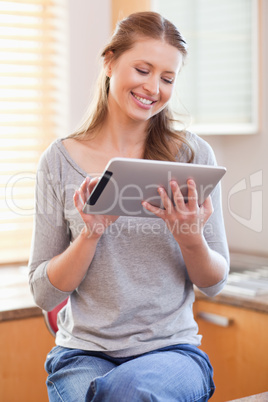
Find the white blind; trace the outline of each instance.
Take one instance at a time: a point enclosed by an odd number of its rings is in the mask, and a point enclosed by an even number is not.
[[[34,191],[36,166],[42,152],[57,136],[66,134],[68,106],[67,101],[67,39],[66,24],[67,12],[64,0],[42,0],[14,1],[0,1],[0,192],[0,263],[27,261],[29,256],[34,210]]]
[[[178,110],[178,97],[185,109],[180,107],[179,112],[188,110],[192,117],[193,127],[202,134],[219,133],[251,133],[256,131],[258,122],[258,31],[258,0],[155,0],[154,9],[162,14],[176,25],[185,37],[189,46],[189,57],[179,77],[177,85],[177,96],[173,104],[174,108]]]

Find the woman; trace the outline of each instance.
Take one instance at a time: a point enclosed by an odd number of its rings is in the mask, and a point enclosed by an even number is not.
[[[42,156],[37,176],[37,208],[30,264],[30,284],[36,303],[45,310],[50,310],[69,296],[67,306],[59,314],[55,348],[49,353],[46,361],[48,394],[51,401],[206,401],[214,392],[212,369],[207,356],[199,348],[201,337],[193,317],[192,306],[194,299],[193,284],[209,295],[215,295],[223,288],[228,272],[228,251],[222,217],[219,185],[201,207],[197,205],[195,182],[188,181],[189,202],[185,204],[177,182],[170,183],[175,202],[174,207],[164,188],[159,190],[165,209],[159,209],[145,202],[142,207],[155,214],[155,218],[122,217],[84,214],[82,209],[87,197],[97,182],[96,175],[102,171],[109,160],[115,156],[188,162],[203,164],[215,164],[214,154],[208,144],[193,134],[175,131],[168,104],[174,88],[176,79],[187,53],[185,41],[174,25],[155,12],[134,13],[120,23],[110,42],[103,51],[103,66],[96,101],[81,129],[72,136],[55,141]]]

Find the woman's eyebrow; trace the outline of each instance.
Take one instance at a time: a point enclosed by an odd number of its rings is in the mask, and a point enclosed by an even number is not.
[[[149,62],[145,60],[136,60],[136,62],[142,62],[146,64],[151,67],[154,67],[154,65]],[[164,73],[168,73],[176,75],[177,74],[173,71],[167,71],[169,70],[165,71],[164,72]]]

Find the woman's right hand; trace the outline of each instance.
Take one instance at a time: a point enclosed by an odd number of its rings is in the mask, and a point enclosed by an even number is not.
[[[85,224],[85,229],[87,237],[91,237],[98,238],[102,235],[107,227],[118,219],[118,216],[112,215],[100,215],[86,214],[83,212],[83,208],[88,198],[98,181],[98,178],[91,179],[88,176],[83,182],[78,190],[76,190],[73,197],[75,206],[80,214]]]

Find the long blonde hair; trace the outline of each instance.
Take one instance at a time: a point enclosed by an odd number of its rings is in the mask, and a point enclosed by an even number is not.
[[[115,32],[101,54],[103,58],[109,54],[112,60],[116,60],[126,51],[132,48],[138,39],[142,37],[164,40],[169,44],[177,48],[185,59],[187,55],[187,45],[184,39],[176,27],[171,22],[164,18],[160,14],[153,12],[138,12],[130,15],[118,23]],[[175,161],[175,157],[182,143],[188,147],[189,162],[193,161],[194,153],[194,145],[187,137],[185,131],[178,131],[174,129],[174,125],[175,119],[168,105],[163,110],[151,118],[148,125],[148,130],[143,159],[168,160]],[[104,68],[103,67],[97,82],[97,89],[84,121],[76,132],[68,137],[79,139],[88,139],[93,138],[104,122],[108,109],[108,97],[110,82],[110,78],[106,76]]]

